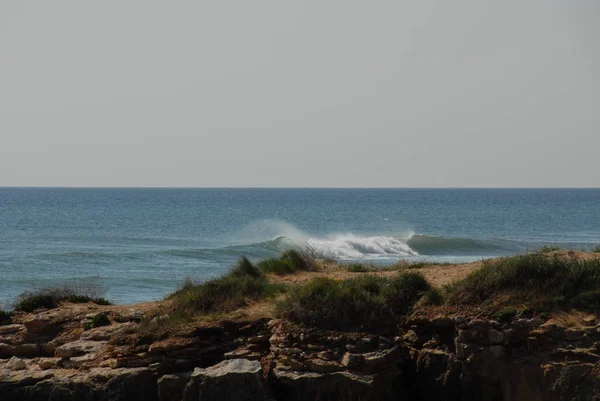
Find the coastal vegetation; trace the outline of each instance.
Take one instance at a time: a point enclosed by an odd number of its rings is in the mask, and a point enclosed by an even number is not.
[[[100,296],[102,290],[98,286],[89,283],[83,284],[67,283],[65,284],[43,288],[37,290],[24,292],[18,296],[17,301],[13,308],[17,311],[30,312],[41,308],[50,309],[58,307],[61,302],[83,303],[90,302],[100,305],[109,305],[110,301]]]
[[[594,253],[600,253],[600,245],[595,247],[591,250]]]
[[[434,295],[435,291],[420,273],[409,272],[390,278],[378,277],[368,275],[352,279],[342,280],[335,280],[328,278],[317,278],[304,285],[293,288],[285,299],[279,302],[277,306],[277,313],[280,317],[309,326],[327,329],[336,329],[357,330],[393,328],[397,321],[398,317],[406,313],[419,301],[428,295],[432,299],[439,299]]]
[[[551,252],[558,251],[561,249],[558,245],[544,245],[546,246],[542,246],[539,251],[542,253],[547,253]]]
[[[0,309],[0,324],[10,324],[12,319],[12,313],[4,310]]]
[[[301,271],[308,271],[315,270],[317,265],[315,259],[309,253],[296,250],[288,250],[283,252],[279,258],[273,258],[264,260],[258,263],[258,268],[264,273],[270,273],[279,275],[292,274]]]
[[[507,257],[491,261],[485,261],[482,268],[473,271],[464,279],[451,284],[445,288],[446,300],[449,304],[463,304],[474,305],[492,301],[507,304],[523,304],[543,309],[555,307],[572,307],[585,310],[598,310],[600,306],[600,259],[581,260],[573,258],[553,257],[539,253]]]
[[[203,283],[199,283],[187,279],[180,288],[168,297],[171,302],[171,309],[176,310],[180,313],[203,314],[232,311],[245,305],[250,301],[257,300],[275,295],[281,289],[280,285],[270,283],[261,271],[245,257],[242,257],[238,263],[224,276]]]

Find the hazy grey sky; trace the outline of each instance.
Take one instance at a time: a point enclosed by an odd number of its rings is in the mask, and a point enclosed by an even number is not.
[[[600,2],[596,0],[349,1],[157,1],[5,0],[0,3],[0,186],[336,186],[340,187],[531,186],[600,186]]]

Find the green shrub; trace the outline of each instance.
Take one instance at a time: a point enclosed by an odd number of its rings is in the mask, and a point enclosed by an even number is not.
[[[372,329],[384,331],[393,330],[397,322],[397,318],[411,309],[415,303],[432,289],[422,275],[415,273],[406,273],[394,278],[385,278],[373,276],[362,276],[357,278],[340,281],[324,278],[317,278],[306,284],[292,289],[286,299],[278,303],[277,308],[278,316],[309,326],[326,329],[355,330],[363,330]]]
[[[600,253],[600,245],[595,247],[590,251],[596,253]]]
[[[291,249],[291,250],[284,251],[280,257],[281,261],[286,261],[297,270],[304,271],[309,271],[316,270],[316,262],[314,258],[311,253],[307,252],[301,252],[297,250]]]
[[[10,324],[12,321],[12,313],[7,311],[1,310],[0,308],[0,325],[5,324]]]
[[[296,250],[288,250],[283,252],[279,258],[273,258],[264,260],[258,263],[258,269],[264,273],[270,273],[280,275],[293,274],[299,271],[310,271],[316,269],[316,263],[314,259],[310,254],[301,252]]]
[[[273,259],[267,259],[260,262],[258,264],[259,269],[264,273],[270,273],[279,275],[292,274],[297,272],[297,269],[293,266],[291,262],[287,260],[276,259],[272,258]]]
[[[246,305],[249,300],[257,300],[272,295],[278,291],[278,286],[270,284],[258,269],[243,257],[240,262],[225,276],[202,283],[195,283],[189,280],[184,281],[184,285],[168,297],[172,302],[175,310],[193,314],[206,314],[231,311]]]
[[[109,319],[105,314],[99,313],[94,316],[91,322],[91,328],[99,327],[104,326],[110,325],[111,323]]]
[[[58,307],[60,303],[66,301],[76,303],[92,302],[101,305],[108,305],[111,303],[104,298],[99,297],[100,290],[97,286],[88,283],[86,284],[69,283],[56,286],[44,288],[33,291],[25,291],[18,296],[14,309],[19,311],[30,312],[40,308],[51,309]]]
[[[501,294],[509,297],[508,301],[521,301],[543,309],[544,305],[567,306],[576,306],[588,309],[596,309],[598,304],[594,302],[596,292],[600,287],[600,260],[580,260],[568,258],[552,257],[543,254],[538,253],[520,256],[508,257],[495,261],[486,262],[482,268],[471,273],[464,279],[446,287],[448,301],[453,304],[477,304]]]
[[[239,261],[232,269],[229,274],[235,276],[247,276],[255,278],[259,278],[262,274],[260,270],[252,263],[248,259],[246,256],[242,256]]]
[[[540,248],[540,252],[542,253],[546,253],[560,250],[561,249],[559,246],[555,245],[545,245]]]
[[[498,312],[493,315],[494,320],[498,321],[499,322],[509,322],[515,315],[516,317],[517,311],[513,308],[506,308]]]
[[[373,268],[369,266],[367,266],[363,264],[357,263],[352,263],[354,264],[349,264],[347,267],[347,271],[350,272],[359,273],[372,272]]]

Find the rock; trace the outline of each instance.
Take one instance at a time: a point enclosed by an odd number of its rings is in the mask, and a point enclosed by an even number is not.
[[[504,346],[500,345],[495,345],[490,347],[490,352],[497,358],[503,358],[505,354],[505,350]]]
[[[579,341],[584,338],[585,332],[580,330],[570,328],[564,331],[564,339],[567,341],[572,342]]]
[[[256,336],[248,338],[247,342],[250,344],[269,344],[269,336],[265,335],[258,335],[260,336]]]
[[[204,369],[196,368],[192,374],[189,382],[184,391],[183,401],[195,401],[199,400],[206,401],[227,401],[231,400],[242,401],[269,400],[271,399],[269,392],[263,379],[262,367],[258,361],[251,361],[243,359],[235,359],[224,361],[211,367]]]
[[[338,363],[334,362],[325,361],[318,359],[309,359],[305,361],[305,366],[310,370],[317,373],[330,373],[342,370],[342,367]]]
[[[281,324],[281,319],[273,319],[268,322],[267,321],[267,326],[269,329],[273,329],[274,327],[282,325]]]
[[[397,399],[394,395],[394,378],[397,371],[387,376],[368,375],[345,372],[322,374],[311,372],[300,372],[283,369],[275,368],[273,372],[275,380],[273,384],[276,399],[291,401],[318,400],[342,400],[347,401],[388,400]]]
[[[404,356],[400,347],[395,347],[393,348],[376,352],[367,353],[363,354],[364,362],[362,369],[363,373],[373,373],[388,369],[395,366],[397,364],[404,361]]]
[[[355,370],[361,369],[361,368],[364,363],[364,358],[362,354],[355,354],[348,352],[346,352],[343,357],[341,363],[344,367],[346,367],[349,369],[357,369]]]
[[[491,328],[488,332],[488,337],[491,343],[494,344],[502,344],[504,339],[504,333],[498,330],[492,329]]]
[[[38,363],[38,365],[40,369],[45,370],[55,368],[58,366],[60,359],[58,358],[41,358]]]
[[[21,359],[17,357],[13,356],[14,357],[10,358],[6,365],[6,368],[10,370],[22,370],[26,368],[26,363]]]
[[[107,342],[105,341],[96,341],[78,340],[68,343],[64,344],[58,347],[55,351],[55,356],[60,358],[79,356],[85,354],[99,351],[106,346]]]
[[[94,328],[86,331],[81,334],[80,338],[81,340],[96,341],[104,341],[108,340],[113,336],[117,334],[130,327],[135,325],[131,323],[116,323],[111,325]]]
[[[439,327],[449,327],[453,325],[455,321],[454,319],[447,317],[440,316],[436,316],[431,322],[432,325]]]
[[[479,350],[479,346],[478,348],[477,346],[470,344],[459,342],[457,338],[455,341],[456,357],[457,359],[462,360],[466,359],[473,354]]]
[[[0,326],[0,335],[11,334],[12,334],[25,329],[25,326],[20,324],[12,324],[8,325]]]
[[[466,327],[467,325],[467,321],[466,317],[462,316],[455,316],[453,319],[455,324],[457,328],[462,329]]]
[[[225,359],[237,359],[244,358],[249,355],[252,354],[252,351],[246,348],[240,348],[233,351],[224,354]]]
[[[512,322],[512,326],[519,328],[526,328],[538,326],[542,325],[545,321],[538,317],[537,317],[529,319],[523,318],[521,318],[516,320]]]
[[[91,363],[97,360],[98,358],[97,354],[92,352],[82,356],[78,357],[74,357],[70,358],[70,362],[71,362],[73,368],[78,369],[84,365],[84,364]]]
[[[331,352],[329,351],[322,351],[317,354],[317,356],[318,358],[326,361],[331,361],[335,359],[335,355]]]
[[[27,330],[32,333],[37,333],[41,332],[49,326],[51,325],[51,316],[47,315],[38,314],[25,320],[23,323]]]
[[[40,355],[40,347],[36,344],[26,344],[12,345],[8,344],[0,343],[0,358],[4,357],[9,358],[13,356],[22,357],[26,357],[31,358]]]
[[[168,374],[161,377],[157,382],[158,388],[158,401],[180,401],[182,398],[184,390],[193,372],[187,372],[180,374]]]
[[[411,330],[408,330],[402,337],[402,339],[406,342],[410,343],[411,344],[417,343],[419,339],[418,336],[415,331]]]

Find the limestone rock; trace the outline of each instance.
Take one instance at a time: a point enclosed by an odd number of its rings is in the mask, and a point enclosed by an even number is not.
[[[26,363],[21,359],[17,357],[13,356],[8,362],[5,367],[10,370],[22,370],[26,368]]]
[[[314,372],[321,373],[329,373],[338,371],[343,369],[338,363],[334,362],[325,361],[318,359],[309,359],[305,361],[305,366],[310,370]]]
[[[45,370],[55,368],[58,366],[60,359],[58,358],[40,358],[38,365],[40,369]]]
[[[102,341],[109,340],[113,336],[121,332],[126,329],[135,325],[131,323],[118,323],[110,325],[94,328],[89,330],[82,333],[80,337],[81,340],[96,341]]]
[[[197,368],[194,371],[189,382],[185,388],[183,400],[188,401],[249,401],[270,400],[271,398],[263,378],[263,373],[261,365],[258,361],[251,361],[243,359],[235,359],[224,361],[211,367],[203,369]]]
[[[277,399],[289,401],[322,400],[369,401],[395,399],[392,395],[394,376],[381,377],[374,375],[358,374],[346,372],[339,372],[324,374],[309,372],[301,372],[274,368],[274,389]]]
[[[157,382],[158,388],[158,401],[180,401],[182,398],[184,390],[193,372],[187,372],[180,374],[168,374],[161,377]]]
[[[96,341],[78,340],[68,343],[64,344],[59,347],[55,350],[55,356],[63,358],[66,357],[71,357],[83,355],[88,353],[97,352],[106,346],[107,342],[105,341]]]
[[[23,323],[27,330],[32,333],[38,333],[42,331],[51,325],[52,318],[51,315],[43,314],[37,314],[27,319]]]
[[[361,354],[355,354],[348,352],[346,352],[343,357],[341,362],[343,366],[347,367],[349,369],[361,369],[361,368],[364,363],[364,356]]]
[[[20,324],[9,324],[11,325],[6,325],[0,326],[0,335],[11,334],[21,331],[25,329],[25,326]]]

